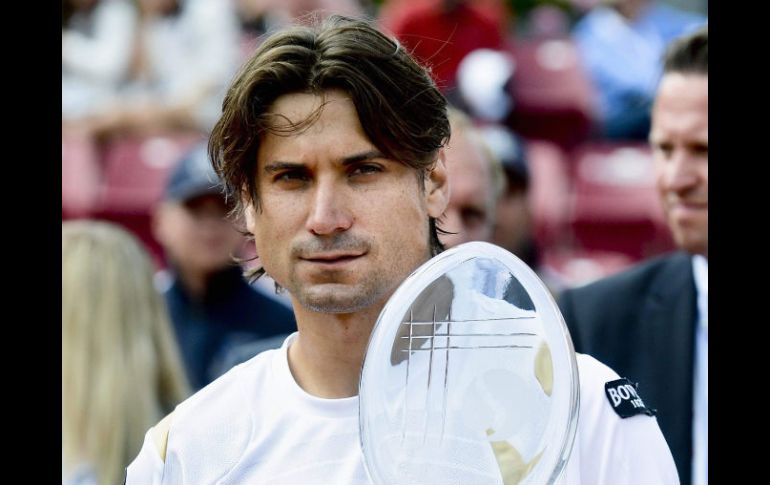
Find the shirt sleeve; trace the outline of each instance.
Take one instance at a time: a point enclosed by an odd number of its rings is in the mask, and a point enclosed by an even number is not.
[[[661,432],[656,418],[643,414],[622,418],[615,412],[605,393],[604,383],[620,378],[614,371],[592,357],[578,354],[579,377],[581,382],[580,411],[577,436],[573,451],[580,453],[580,484],[600,485],[622,484],[626,485],[669,484],[676,485],[680,483],[671,452]],[[644,385],[642,382],[639,391],[643,400]]]
[[[164,463],[156,446],[151,436],[152,428],[146,433],[143,445],[139,453],[127,469],[125,485],[161,485],[164,467]]]

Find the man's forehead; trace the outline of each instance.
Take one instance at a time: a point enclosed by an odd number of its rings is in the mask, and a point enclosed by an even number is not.
[[[678,108],[691,108],[695,107],[708,109],[708,77],[700,74],[674,72],[665,74],[660,83],[655,103],[655,107]]]
[[[708,134],[708,80],[707,76],[692,74],[671,73],[663,77],[652,113],[652,123],[651,138],[661,137],[663,131],[680,131],[692,134],[697,132],[699,136],[707,138]]]
[[[270,115],[274,115],[271,121],[276,128],[283,128],[300,123],[320,115],[323,111],[330,110],[337,114],[351,109],[355,114],[355,107],[349,95],[342,90],[329,90],[318,93],[302,92],[290,93],[279,96],[270,106],[267,112]]]

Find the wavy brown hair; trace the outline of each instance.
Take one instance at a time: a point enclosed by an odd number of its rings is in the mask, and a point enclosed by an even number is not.
[[[323,22],[308,26],[295,26],[275,33],[264,40],[236,77],[224,99],[222,115],[212,131],[209,142],[209,154],[215,169],[226,185],[230,194],[240,194],[258,210],[260,201],[257,178],[257,153],[263,136],[268,133],[285,136],[289,133],[307,128],[316,120],[322,107],[308,118],[286,128],[286,123],[278,125],[268,111],[276,99],[286,94],[307,93],[321,95],[328,90],[337,89],[346,92],[353,102],[365,134],[386,157],[403,163],[415,169],[421,178],[433,167],[439,149],[446,143],[450,134],[446,100],[437,88],[426,69],[417,63],[399,43],[376,30],[369,21],[333,15]],[[435,220],[430,217],[430,245],[433,255],[444,249],[438,238],[439,229]],[[236,213],[244,209],[243,197],[236,197]]]

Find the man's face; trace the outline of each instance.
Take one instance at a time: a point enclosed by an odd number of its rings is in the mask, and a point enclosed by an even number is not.
[[[445,213],[442,228],[455,234],[440,235],[440,238],[447,248],[471,241],[491,241],[494,229],[494,190],[492,185],[490,164],[480,147],[467,134],[464,130],[453,130],[453,135],[445,151],[451,191],[450,201]]]
[[[202,273],[212,273],[228,266],[232,261],[232,255],[236,253],[243,243],[243,237],[226,217],[229,209],[226,205],[223,197],[219,195],[204,195],[181,202],[164,202],[158,209],[155,219],[155,234],[174,263],[187,270]]]
[[[692,253],[708,255],[708,79],[706,75],[671,73],[663,76],[653,110],[650,139],[654,154],[657,185],[670,229],[678,246]]]
[[[261,208],[246,207],[247,228],[254,234],[257,252],[266,272],[291,293],[295,303],[314,311],[326,313],[351,313],[377,304],[382,305],[406,276],[429,257],[429,217],[439,217],[446,204],[443,161],[442,157],[422,183],[415,170],[399,162],[384,158],[364,133],[352,101],[341,91],[327,91],[324,97],[308,94],[291,94],[278,97],[269,110],[281,124],[284,116],[293,123],[304,120],[325,101],[320,117],[307,129],[285,136],[265,135],[258,151],[257,180]]]

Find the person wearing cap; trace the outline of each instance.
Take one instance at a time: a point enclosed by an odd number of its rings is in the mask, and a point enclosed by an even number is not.
[[[251,287],[242,275],[242,269],[233,262],[233,257],[243,245],[243,237],[227,216],[230,206],[222,185],[213,170],[207,156],[205,144],[200,144],[186,155],[170,176],[163,199],[153,212],[153,234],[163,247],[170,267],[159,279],[166,298],[191,385],[195,389],[200,389],[224,372],[221,362],[228,360],[228,352],[241,345],[270,337],[289,334],[297,329],[292,311],[283,304]]]

